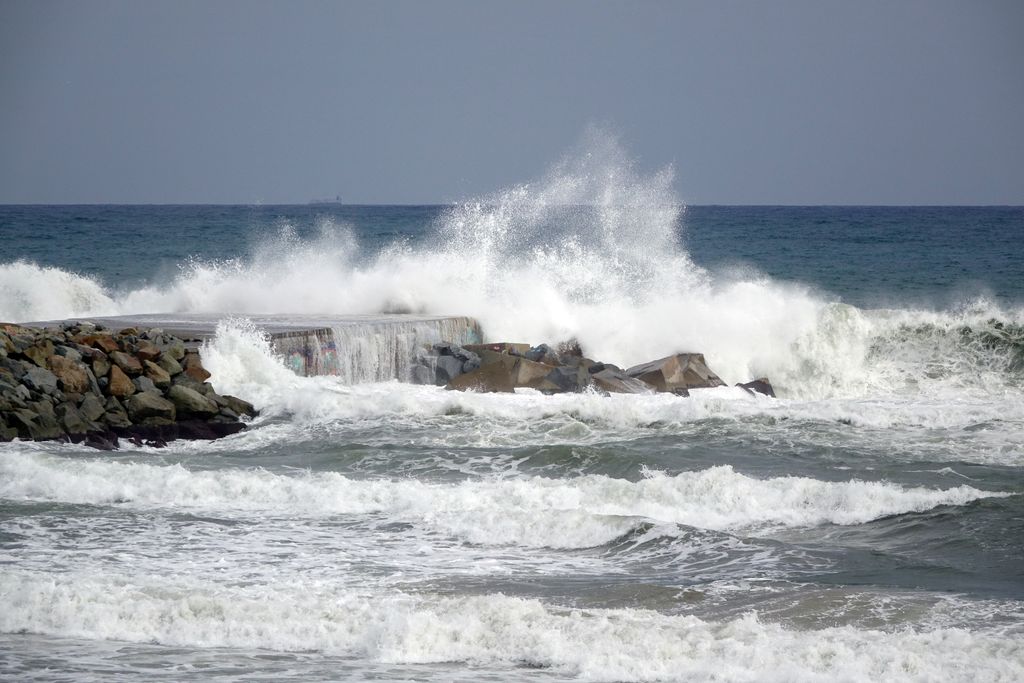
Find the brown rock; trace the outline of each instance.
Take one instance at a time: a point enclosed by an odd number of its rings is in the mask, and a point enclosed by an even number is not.
[[[191,378],[198,382],[205,382],[211,375],[203,366],[198,353],[191,352],[185,355],[182,365],[184,372]]]
[[[142,366],[139,360],[130,354],[122,351],[115,351],[109,354],[110,360],[115,364],[126,374],[134,377],[142,374],[143,370]]]
[[[137,358],[142,361],[154,361],[161,355],[161,351],[153,343],[143,340],[138,342],[134,353]]]
[[[591,375],[594,383],[598,388],[611,393],[618,393],[641,394],[653,393],[654,389],[651,385],[638,379],[632,378],[620,370],[607,367]]]
[[[101,334],[80,335],[74,339],[80,343],[98,349],[108,354],[119,350],[117,342],[114,338],[109,335]]]
[[[500,343],[480,344],[475,344],[463,345],[463,349],[480,355],[481,351],[488,351],[501,354],[507,354],[521,356],[530,350],[530,345],[521,343],[498,342]]]
[[[488,392],[514,393],[516,368],[514,362],[511,367],[503,363],[493,363],[453,378],[445,388],[452,390]]]
[[[726,385],[706,364],[703,354],[695,353],[681,353],[632,367],[626,370],[626,374],[649,384],[659,392],[673,392],[683,389],[716,387]]]
[[[93,358],[92,365],[94,374],[98,377],[105,377],[109,372],[111,365],[107,356],[101,352],[102,355]]]
[[[85,366],[64,356],[53,355],[48,360],[50,370],[58,379],[63,384],[62,389],[65,393],[78,394],[83,394],[90,390],[90,383]]]
[[[117,365],[110,367],[109,376],[109,383],[107,389],[107,393],[111,396],[122,398],[129,396],[135,392],[135,387],[133,383]]]

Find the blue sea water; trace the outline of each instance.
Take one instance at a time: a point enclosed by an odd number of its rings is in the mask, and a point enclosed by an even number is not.
[[[1024,678],[1024,209],[1018,207],[681,207],[663,180],[620,173],[614,186],[562,175],[455,206],[0,206],[0,320],[23,321],[133,313],[372,313],[404,311],[477,316],[491,340],[554,342],[574,335],[593,358],[626,365],[684,350],[698,350],[729,384],[767,375],[780,397],[756,397],[734,387],[692,391],[692,397],[459,393],[396,382],[347,385],[335,377],[296,378],[243,321],[227,322],[203,353],[217,389],[251,399],[263,412],[245,432],[219,441],[98,453],[70,444],[12,442],[0,445],[0,675],[9,680],[431,680],[1018,681]]]
[[[857,306],[916,304],[941,308],[969,298],[987,297],[999,303],[1019,306],[1024,299],[1020,241],[1024,238],[1024,207],[887,207],[689,206],[682,212],[675,230],[696,263],[710,269],[751,269],[773,278],[809,284]],[[432,228],[447,209],[443,206],[360,206],[320,204],[272,206],[90,205],[0,207],[0,264],[23,260],[95,277],[113,289],[138,286],[171,274],[190,259],[221,261],[245,257],[259,241],[273,239],[286,225],[300,238],[312,238],[325,224],[350,225],[365,254],[373,254],[397,240],[418,243],[432,235]]]

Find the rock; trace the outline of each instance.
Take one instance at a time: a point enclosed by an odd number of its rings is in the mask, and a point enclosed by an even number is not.
[[[81,344],[95,348],[107,354],[120,350],[116,340],[109,335],[105,334],[88,334],[75,337],[75,341]]]
[[[144,376],[133,378],[132,382],[135,388],[136,392],[147,392],[161,393],[156,387],[152,380]]]
[[[127,412],[117,398],[113,397],[109,397],[105,405],[105,410],[102,421],[113,429],[131,427],[131,422],[128,417]]]
[[[490,363],[470,372],[462,374],[455,378],[445,387],[450,390],[475,391],[489,393],[495,392],[508,393],[513,393],[515,386],[515,367],[500,363]]]
[[[165,352],[161,357],[157,359],[156,364],[158,366],[168,374],[168,376],[172,377],[181,373],[183,369],[179,363],[172,357]]]
[[[82,354],[75,348],[71,346],[59,345],[55,347],[55,354],[67,358],[72,361],[79,362],[82,360]]]
[[[125,407],[129,418],[134,422],[139,422],[148,418],[161,418],[171,421],[175,420],[176,412],[175,404],[155,393],[143,392],[134,395],[126,401]]]
[[[192,415],[208,417],[215,415],[219,412],[219,407],[216,402],[194,390],[179,384],[171,387],[167,393],[168,398],[172,401],[180,414],[184,415]]]
[[[649,384],[660,392],[672,392],[678,389],[705,388],[726,385],[723,381],[707,367],[703,354],[695,353],[681,353],[628,368],[626,374]]]
[[[103,451],[110,451],[117,450],[119,446],[117,436],[112,432],[90,432],[83,441],[84,445]]]
[[[121,369],[118,365],[112,365],[109,372],[109,382],[107,388],[107,393],[112,396],[123,398],[129,396],[135,392],[135,387],[133,383]]]
[[[434,364],[435,376],[434,383],[438,385],[445,385],[450,381],[463,373],[463,369],[464,361],[452,356],[446,355],[442,355],[434,358]]]
[[[89,425],[83,418],[79,411],[72,405],[68,403],[62,403],[56,407],[55,411],[57,421],[64,432],[70,435],[78,435],[87,433],[93,425]]]
[[[183,360],[186,354],[186,349],[184,343],[178,339],[169,339],[171,340],[158,342],[156,346],[161,350],[163,354],[160,358],[167,357],[179,362]],[[169,371],[172,375],[177,373]]]
[[[151,342],[144,340],[140,340],[136,346],[133,354],[141,361],[155,361],[161,354],[160,349]]]
[[[109,359],[127,375],[133,377],[141,375],[143,371],[141,363],[138,359],[128,353],[121,351],[116,351],[109,354]]]
[[[523,357],[531,361],[548,365],[555,366],[559,364],[559,358],[556,351],[546,344],[542,344],[531,348],[523,354]]]
[[[7,442],[11,441],[19,436],[17,428],[7,425],[3,419],[0,419],[0,442]]]
[[[12,427],[16,428],[21,438],[36,440],[51,440],[61,438],[63,433],[55,418],[50,415],[40,415],[28,410],[20,410],[8,415],[8,419]]]
[[[185,355],[182,365],[184,373],[196,381],[201,382],[205,382],[211,375],[203,366],[199,354],[193,352]]]
[[[50,370],[59,380],[61,388],[67,393],[83,394],[92,389],[86,367],[69,356],[53,355],[48,360]]]
[[[163,368],[159,365],[146,359],[143,363],[145,376],[157,387],[164,389],[169,388],[171,381],[170,374]]]
[[[515,382],[517,387],[527,387],[531,388],[542,389],[541,385],[554,368],[550,365],[524,358],[518,359],[515,365]]]
[[[90,394],[83,398],[78,407],[81,414],[88,420],[93,422],[97,422],[101,420],[105,411],[104,405],[100,398],[94,395]]]
[[[600,370],[590,373],[595,386],[605,391],[612,393],[645,394],[654,393],[654,388],[645,382],[629,376],[624,372],[616,368],[602,364],[596,364],[589,369],[592,370],[599,365],[603,366]]]
[[[96,378],[105,377],[108,375],[111,365],[107,356],[102,354],[101,356],[92,358],[92,368]]]
[[[45,369],[47,366],[47,362],[50,356],[54,355],[54,345],[49,339],[43,339],[28,347],[23,350],[22,354],[32,361],[36,365]]]
[[[574,367],[562,366],[553,368],[536,388],[547,393],[580,392],[584,391],[593,385],[590,374],[583,366]]]
[[[736,386],[744,389],[751,393],[759,393],[773,398],[777,397],[770,382],[767,378],[759,378],[746,383],[736,384]]]
[[[48,394],[55,394],[58,390],[58,378],[51,372],[43,367],[31,367],[24,375],[20,381],[31,390],[41,393]]]

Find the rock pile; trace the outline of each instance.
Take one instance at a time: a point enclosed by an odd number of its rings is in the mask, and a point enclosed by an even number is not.
[[[609,393],[642,394],[664,392],[687,396],[690,389],[724,386],[724,382],[708,367],[703,355],[698,353],[681,353],[625,369],[587,358],[574,340],[553,348],[545,344],[534,346],[512,343],[477,344],[461,347],[448,343],[434,344],[419,357],[413,371],[413,383],[445,386],[449,389],[488,392],[513,392],[517,388],[532,388],[547,394],[593,390]],[[741,386],[748,390],[775,396],[767,379],[759,379]]]
[[[209,382],[210,373],[203,367],[198,352],[186,348],[185,342],[158,329],[140,330],[129,328],[114,332],[88,322],[66,323],[60,328],[35,328],[0,323],[0,442],[16,438],[36,440],[71,440],[103,449],[118,448],[118,437],[158,446],[172,439],[215,439],[244,429],[240,415],[256,416],[253,405],[236,397],[217,394]]]

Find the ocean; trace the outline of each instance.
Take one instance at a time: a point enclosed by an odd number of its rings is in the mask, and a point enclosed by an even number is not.
[[[13,322],[135,313],[231,312],[203,353],[217,390],[247,398],[263,411],[244,432],[221,440],[99,452],[66,443],[0,443],[0,678],[23,681],[234,680],[1019,681],[1024,678],[1024,213],[1021,207],[682,207],[667,176],[613,168],[602,174],[557,169],[540,181],[451,206],[0,206],[0,319]],[[540,343],[576,338],[590,357],[623,366],[694,350],[730,385],[677,396],[476,394],[392,382],[347,385],[334,377],[298,377],[285,367],[244,315],[383,312],[476,316],[489,340]],[[752,396],[731,384],[768,376],[779,397]]]

